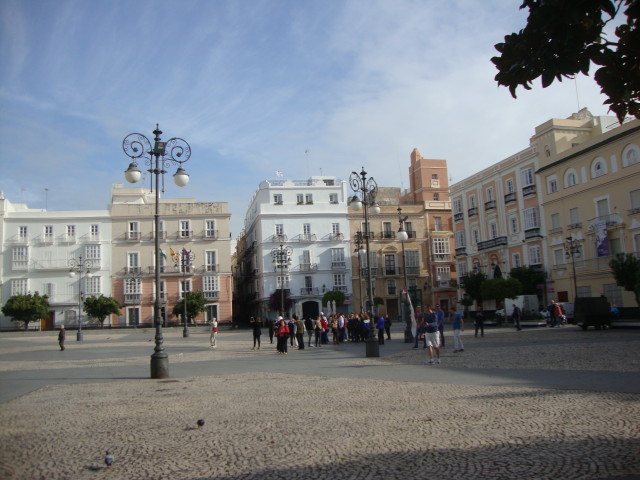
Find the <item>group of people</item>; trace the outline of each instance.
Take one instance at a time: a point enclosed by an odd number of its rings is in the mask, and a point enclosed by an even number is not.
[[[444,327],[445,321],[445,312],[437,303],[434,310],[430,304],[423,313],[421,306],[416,307],[415,315],[416,325],[416,331],[414,337],[414,349],[418,348],[421,340],[423,344],[423,348],[427,350],[428,356],[427,364],[440,364],[440,349],[445,347]],[[449,317],[453,332],[454,353],[464,352],[464,347],[461,336],[461,332],[464,331],[464,319],[454,306],[451,310]]]

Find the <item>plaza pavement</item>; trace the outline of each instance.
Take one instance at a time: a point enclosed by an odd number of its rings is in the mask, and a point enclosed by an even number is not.
[[[253,352],[250,330],[222,330],[217,350],[208,349],[208,334],[204,328],[192,328],[190,337],[182,339],[182,328],[164,330],[165,346],[170,362],[170,379],[149,380],[149,357],[153,351],[154,330],[124,331],[120,330],[84,331],[84,342],[75,342],[75,332],[67,332],[67,351],[58,351],[55,332],[2,333],[0,339],[0,479],[197,479],[459,479],[640,479],[640,330],[622,329],[583,332],[577,327],[525,329],[488,329],[483,339],[464,333],[465,352],[453,354],[450,334],[439,365],[424,365],[425,352],[403,342],[402,325],[396,325],[392,340],[380,347],[381,358],[364,358],[364,344],[323,345],[278,356],[264,331],[262,349]],[[104,451],[110,449],[116,462],[111,469],[103,468]],[[206,420],[202,429],[195,426],[199,418]]]

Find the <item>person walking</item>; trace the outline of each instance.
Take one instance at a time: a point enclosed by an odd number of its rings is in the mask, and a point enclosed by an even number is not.
[[[515,303],[513,307],[512,317],[515,325],[518,331],[522,330],[521,329],[520,321],[521,315],[521,311],[517,304],[516,306]]]
[[[441,308],[439,304],[436,304],[436,309],[435,313],[438,325],[438,329],[440,336],[440,348],[445,348],[444,328],[445,318],[445,311]]]
[[[251,316],[250,323],[251,327],[252,325],[253,333],[253,346],[252,350],[256,350],[256,344],[259,351],[260,347],[261,331],[262,323],[260,317],[255,318]]]
[[[451,308],[450,320],[453,331],[454,353],[463,352],[464,350],[464,346],[461,337],[461,331],[464,331],[464,320],[461,314],[457,312],[455,306]]]
[[[213,348],[217,348],[217,343],[218,323],[216,317],[213,317],[211,322],[210,331],[210,347]]]
[[[388,341],[389,340],[391,339],[390,332],[392,322],[391,321],[388,315],[387,315],[383,318],[385,318],[385,330]]]
[[[66,338],[66,333],[64,324],[63,323],[60,327],[60,331],[58,337],[58,341],[61,352],[62,351],[66,350],[65,349],[64,343]]]
[[[481,334],[481,337],[484,337],[484,325],[485,317],[482,308],[479,308],[476,313],[475,322],[475,335],[476,339],[478,336],[478,332],[482,333]]]
[[[296,321],[296,336],[298,345],[298,349],[301,350],[305,348],[304,336],[305,330],[305,324],[303,320],[297,317],[299,316],[295,315],[294,314],[294,318]]]
[[[318,316],[315,321],[315,326],[314,330],[315,338],[315,347],[320,347],[322,343],[321,344],[322,323],[320,317]]]
[[[270,343],[273,344],[274,342],[274,336],[277,320],[269,319],[267,320],[268,326],[268,332],[270,340]]]
[[[384,315],[380,314],[377,321],[378,339],[379,346],[380,345],[384,345],[385,335],[385,319]]]
[[[296,331],[297,330],[296,323],[296,317],[294,316],[289,321],[288,319],[287,326],[289,330],[289,338],[290,346],[293,346],[291,347],[297,346],[297,342]]]
[[[314,322],[312,318],[308,316],[304,321],[305,328],[308,336],[308,346],[311,347],[311,341],[314,334],[315,327]]]
[[[284,319],[280,315],[279,320],[279,324],[276,331],[277,342],[277,349],[280,354],[287,354],[288,352],[289,329]]]
[[[415,310],[416,326],[416,332],[414,344],[414,349],[417,349],[418,347],[419,340],[422,339],[424,343],[424,347],[422,348],[427,348],[425,333],[426,333],[425,316],[422,310],[421,306],[417,306]]]
[[[429,305],[425,314],[426,333],[425,333],[427,348],[429,359],[426,363],[429,364],[440,364],[440,332],[438,329],[438,322],[436,314],[435,314]],[[433,357],[435,352],[435,358]]]

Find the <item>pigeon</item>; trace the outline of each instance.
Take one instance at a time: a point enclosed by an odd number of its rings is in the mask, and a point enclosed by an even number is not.
[[[198,428],[200,428],[205,425],[205,420],[203,419],[199,419],[198,421],[197,419],[197,424]]]
[[[109,449],[108,451],[107,449],[104,461],[106,465],[106,469],[107,468],[111,467],[114,461],[114,456],[110,453]]]

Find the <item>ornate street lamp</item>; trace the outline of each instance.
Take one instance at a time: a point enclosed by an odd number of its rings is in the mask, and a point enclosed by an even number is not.
[[[169,377],[169,365],[168,356],[164,350],[160,301],[161,291],[160,274],[161,254],[159,245],[160,229],[159,197],[160,181],[162,177],[162,188],[164,192],[164,175],[171,164],[178,165],[177,172],[173,175],[175,184],[181,187],[186,185],[190,179],[186,171],[182,168],[182,164],[188,161],[191,155],[191,149],[188,143],[180,138],[173,138],[166,142],[161,141],[161,132],[157,123],[156,129],[152,132],[155,136],[153,146],[150,141],[144,134],[134,133],[127,135],[123,141],[123,151],[133,160],[125,172],[125,179],[132,184],[140,180],[141,172],[135,160],[142,158],[149,168],[147,171],[153,174],[150,179],[152,192],[155,187],[155,214],[154,218],[155,256],[155,283],[156,292],[154,306],[154,321],[156,330],[154,352],[151,356],[151,378],[161,379]]]
[[[573,236],[570,236],[565,239],[564,247],[565,251],[565,258],[571,258],[572,268],[572,273],[574,292],[574,303],[578,297],[577,282],[576,272],[575,267],[575,259],[581,257],[581,245],[578,240],[573,238]]]
[[[289,246],[285,247],[282,245],[271,250],[272,262],[276,272],[280,271],[280,279],[281,283],[280,287],[281,295],[281,308],[280,315],[284,317],[284,273],[289,267],[291,263],[291,256],[293,252]],[[276,281],[276,287],[277,285],[277,279]]]
[[[93,261],[85,259],[80,255],[77,259],[73,258],[69,259],[68,264],[70,268],[69,276],[73,278],[75,273],[79,273],[78,292],[79,296],[78,311],[78,322],[77,341],[83,341],[82,322],[82,310],[84,294],[82,290],[82,285],[83,277],[88,274],[90,269],[93,268]]]
[[[411,328],[410,314],[408,314],[409,298],[407,275],[406,260],[405,249],[404,242],[408,240],[409,237],[404,228],[404,223],[408,218],[408,216],[402,216],[402,211],[401,207],[398,207],[399,228],[396,236],[397,240],[401,242],[402,250],[402,263],[404,282],[404,298],[401,299],[401,310],[402,318],[405,323],[404,339],[405,343],[411,343],[414,341]]]
[[[363,247],[363,235],[361,231],[357,231],[355,236],[355,240],[356,248],[354,252],[358,258],[358,270],[359,268],[358,276],[360,308],[360,312],[364,311],[363,297],[362,286],[362,256],[366,254],[366,253]]]
[[[369,239],[371,235],[369,223],[369,208],[374,215],[380,214],[380,208],[375,200],[377,192],[377,184],[372,177],[367,178],[367,173],[362,166],[361,173],[353,172],[350,176],[349,182],[354,193],[350,203],[351,208],[358,211],[364,208],[364,235],[366,252],[367,276],[367,298],[366,309],[370,315],[370,321],[369,336],[366,342],[366,357],[379,357],[379,346],[375,331],[375,321],[373,309],[374,305],[373,300],[373,289],[372,282]]]
[[[189,333],[187,323],[187,300],[186,277],[187,272],[190,272],[192,262],[195,258],[195,254],[183,247],[182,250],[173,257],[175,263],[174,267],[176,271],[181,270],[182,274],[183,296],[183,317],[184,321],[183,338],[189,337]]]

